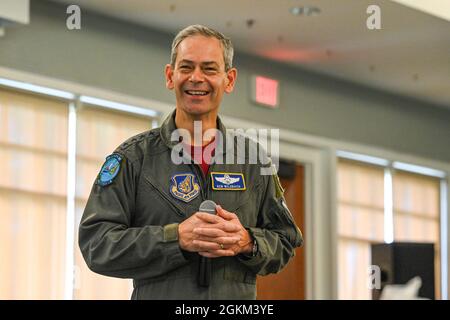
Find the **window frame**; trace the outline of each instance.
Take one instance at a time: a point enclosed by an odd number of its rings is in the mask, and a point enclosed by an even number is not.
[[[67,129],[67,172],[66,213],[65,218],[66,222],[65,235],[66,249],[65,247],[64,262],[65,267],[64,276],[64,300],[73,300],[76,280],[77,276],[77,269],[74,264],[75,258],[75,254],[76,202],[76,175],[77,155],[76,151],[77,139],[77,111],[84,107],[83,103],[90,107],[94,107],[115,112],[121,112],[135,116],[149,119],[149,128],[153,128],[157,127],[162,118],[161,112],[148,108],[95,97],[76,94],[76,93],[42,85],[33,84],[25,81],[21,81],[0,77],[0,87],[13,91],[47,97],[64,102],[64,106],[68,108]]]
[[[336,164],[340,159],[353,161],[357,163],[378,167],[384,170],[384,243],[391,243],[395,241],[394,226],[395,213],[394,202],[394,181],[395,171],[399,172],[410,173],[433,178],[439,179],[439,199],[440,203],[439,216],[439,229],[440,264],[439,268],[440,272],[440,289],[441,299],[446,300],[448,297],[448,273],[449,265],[447,256],[448,254],[448,239],[446,226],[448,227],[447,218],[448,211],[446,205],[448,202],[448,198],[446,194],[446,188],[448,176],[444,171],[431,168],[388,159],[381,158],[369,155],[356,153],[350,151],[336,150]],[[346,238],[338,235],[338,239]],[[338,277],[335,281],[339,282]]]

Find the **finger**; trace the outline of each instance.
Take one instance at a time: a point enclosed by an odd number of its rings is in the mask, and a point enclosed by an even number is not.
[[[237,236],[233,237],[226,236],[228,237],[223,237],[215,238],[216,243],[222,244],[225,245],[233,245],[239,243],[239,240],[240,242],[241,238]]]
[[[242,238],[237,236],[235,237],[224,237],[214,238],[214,242],[219,243],[219,247],[220,247],[220,243],[223,245],[234,245],[238,243],[241,239]]]
[[[220,221],[219,223],[210,222],[209,221],[207,225],[199,225],[195,228],[192,230],[202,229],[206,229],[221,230],[225,232],[237,232],[241,230],[241,228],[239,224],[234,221],[233,222],[227,221],[219,217]],[[222,236],[225,234],[221,233],[223,234],[216,234],[212,236]]]
[[[200,219],[205,222],[212,223],[219,223],[223,221],[223,218],[219,217],[219,216],[207,213],[201,212],[197,212],[195,215]]]
[[[230,250],[217,250],[213,251],[203,251],[197,252],[201,255],[205,257],[212,258],[220,257],[225,256],[234,256],[236,255],[234,251]]]
[[[239,236],[235,236],[215,237],[209,237],[201,236],[197,238],[193,241],[199,241],[215,243],[220,247],[220,244],[224,245],[225,247],[228,245],[233,245],[238,244],[241,239],[241,237]]]
[[[204,257],[211,258],[215,258],[220,257],[220,255],[216,255],[211,253],[207,251],[203,251],[205,252],[198,252],[198,254]]]
[[[199,227],[193,229],[193,233],[204,236],[210,237],[214,237],[214,238],[218,237],[222,237],[227,236],[227,233],[224,231],[220,229],[211,227],[212,228],[205,228]]]
[[[241,229],[236,226],[227,226],[229,227],[224,227],[226,228],[228,232],[226,232],[223,230],[218,228],[212,227],[198,227],[193,229],[193,233],[198,235],[203,236],[214,238],[225,237],[234,237],[239,236],[235,233]]]
[[[226,220],[231,220],[236,218],[236,216],[235,214],[228,211],[224,209],[219,205],[216,206],[216,211],[218,215]]]
[[[223,221],[223,222],[205,225],[199,226],[195,229],[199,228],[206,229],[220,230],[227,233],[233,233],[237,232],[241,230],[241,226],[235,222],[229,222]],[[219,236],[224,234],[219,234],[221,235],[216,235]]]
[[[226,232],[232,233],[233,232],[237,232],[241,229],[239,225],[231,222],[227,223],[219,224],[218,226],[219,228]]]
[[[197,247],[199,251],[210,251],[222,249],[222,248],[217,242],[213,242],[200,240],[193,240],[193,242],[191,243]]]

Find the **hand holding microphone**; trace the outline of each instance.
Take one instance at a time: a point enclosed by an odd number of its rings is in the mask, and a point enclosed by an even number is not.
[[[200,204],[199,211],[187,219],[179,225],[179,242],[182,249],[193,252],[197,252],[202,256],[199,260],[197,280],[200,286],[209,286],[211,277],[211,262],[209,258],[214,258],[224,256],[233,256],[239,253],[246,253],[251,252],[252,246],[252,240],[246,229],[242,225],[236,215],[223,209],[210,200],[206,200]],[[216,215],[216,208],[219,210],[218,215]]]
[[[237,244],[240,239],[239,231],[240,227],[234,223],[227,220],[216,214],[216,205],[213,201],[207,200],[200,205],[199,211],[194,214],[179,225],[179,241],[180,247],[184,250],[192,252],[197,252],[201,255],[211,253],[211,257],[228,256],[232,256],[236,254],[233,250],[229,250],[230,247]]]

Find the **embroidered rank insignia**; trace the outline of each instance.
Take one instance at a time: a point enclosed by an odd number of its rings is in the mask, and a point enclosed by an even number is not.
[[[215,172],[211,172],[212,184],[212,190],[227,190],[231,191],[240,190],[246,190],[244,175],[241,173],[233,173]]]
[[[177,174],[171,177],[171,181],[170,192],[175,198],[181,200],[185,202],[189,202],[198,196],[200,192],[200,187],[196,180],[195,175],[190,173],[185,173],[183,174]]]
[[[114,179],[117,175],[119,173],[122,159],[122,156],[118,154],[112,154],[107,157],[105,162],[103,165],[97,178],[97,184],[101,186],[105,186],[111,184]]]
[[[285,191],[281,184],[280,180],[277,173],[277,169],[276,169],[275,165],[272,165],[272,176],[275,187],[275,195],[277,199],[278,199],[284,196],[284,193]]]

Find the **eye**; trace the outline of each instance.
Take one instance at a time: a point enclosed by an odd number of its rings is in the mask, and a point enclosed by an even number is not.
[[[209,73],[214,73],[218,70],[216,68],[212,67],[206,67],[204,70]]]

